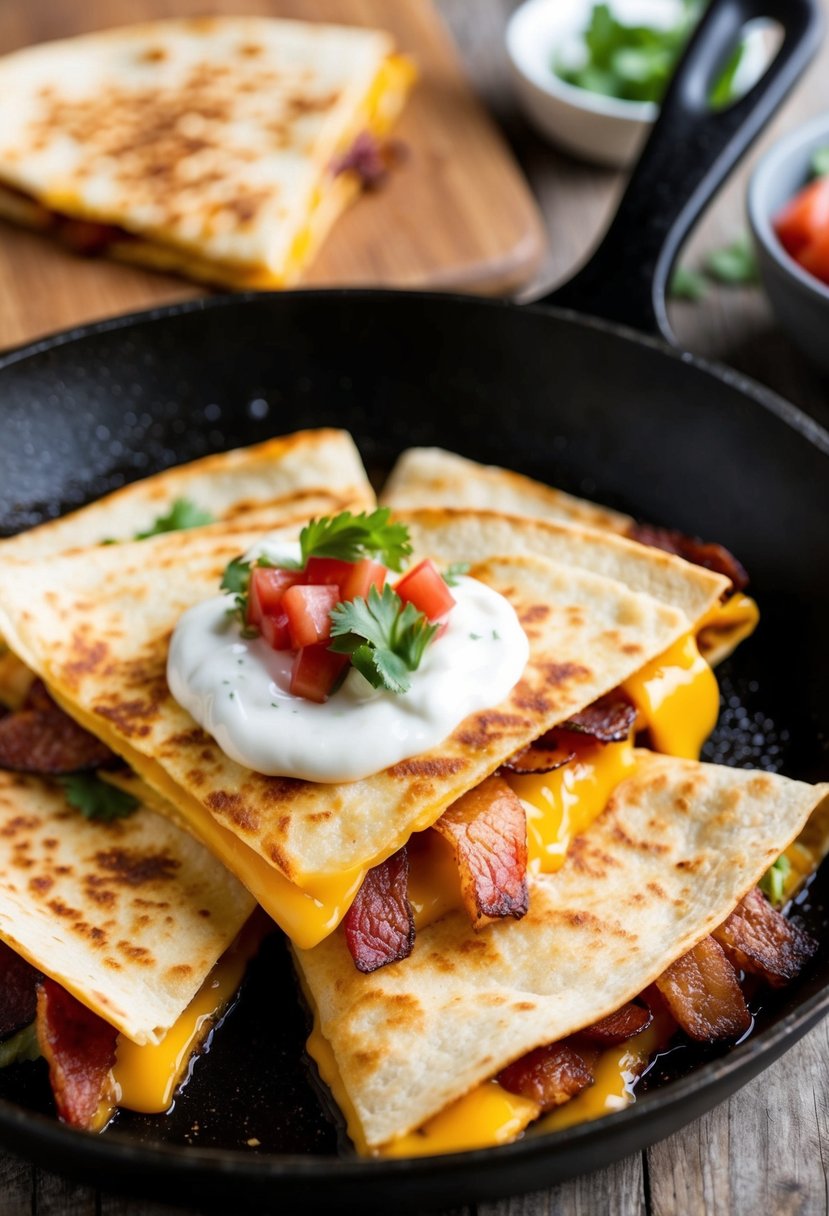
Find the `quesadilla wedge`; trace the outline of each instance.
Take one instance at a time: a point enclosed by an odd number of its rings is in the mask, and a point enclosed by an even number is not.
[[[117,1105],[148,1111],[165,1111],[191,1055],[235,995],[247,961],[261,937],[261,928],[239,938],[256,905],[244,888],[191,836],[138,803],[92,803],[89,786],[64,788],[38,777],[0,771],[0,1048],[0,1063],[46,1054],[60,1114],[77,1125],[99,1128]]]
[[[669,1009],[683,1018],[697,1009],[699,1037],[718,1037],[713,1012],[723,1013],[711,992],[701,1005],[677,992],[677,961],[700,950],[697,981],[713,955],[724,987],[737,985],[719,957],[739,958],[739,930],[718,931],[829,793],[829,786],[810,786],[776,776],[645,754],[634,775],[617,787],[604,814],[575,842],[572,863],[556,873],[533,878],[529,911],[522,921],[497,924],[477,936],[461,913],[450,913],[422,931],[419,951],[406,963],[365,976],[355,971],[340,932],[310,950],[293,952],[317,1020],[309,1047],[347,1120],[350,1136],[361,1152],[407,1155],[479,1147],[513,1138],[542,1112],[537,1087],[509,1090],[504,1070],[544,1045],[581,1042],[573,1037],[620,1010],[655,982],[669,995]],[[813,948],[792,926],[781,971],[795,974]],[[724,1019],[722,1038],[736,1038],[747,1029],[738,986],[731,1004],[739,1016]],[[567,1096],[560,1083],[550,1105]],[[700,946],[714,932],[715,947]]]
[[[59,704],[102,739],[175,807],[178,815],[246,885],[295,942],[307,947],[331,932],[348,909],[366,874],[521,748],[642,671],[690,633],[695,617],[716,603],[728,580],[632,544],[625,549],[628,560],[652,562],[650,595],[589,569],[602,559],[585,557],[581,568],[526,554],[478,560],[470,573],[507,597],[529,637],[530,657],[524,675],[503,703],[470,716],[439,746],[363,779],[337,784],[263,776],[234,761],[171,697],[165,674],[169,637],[183,611],[214,593],[227,562],[259,540],[240,519],[225,527],[160,536],[138,543],[99,547],[35,563],[7,562],[0,574],[0,622],[13,651],[46,681]],[[689,680],[687,663],[679,683],[701,688],[707,730],[716,716],[717,688],[706,667]],[[595,554],[619,547],[619,540],[596,531],[585,537],[584,549]],[[424,554],[429,552],[430,530],[420,529]],[[500,529],[489,552],[505,546]],[[232,685],[225,695],[243,695],[243,685]],[[676,684],[676,663],[666,667]],[[690,590],[679,594],[685,576]],[[481,520],[482,536],[491,522]]]
[[[414,77],[414,68],[382,31],[265,18],[220,16],[154,22],[67,39],[21,50],[1,59],[0,63],[0,214],[27,227],[52,233],[74,248],[231,287],[280,288],[295,281],[362,182],[348,155],[357,141],[384,137],[399,114]]]
[[[676,555],[725,575],[732,583],[726,596],[697,625],[699,649],[712,666],[726,658],[756,627],[759,615],[755,601],[743,593],[748,578],[740,563],[720,545],[691,538],[671,530],[637,523],[632,517],[564,493],[522,475],[494,466],[486,466],[438,448],[413,448],[401,454],[384,487],[381,502],[399,512],[430,507],[490,509],[525,518],[598,528]],[[538,536],[543,552],[546,543]]]

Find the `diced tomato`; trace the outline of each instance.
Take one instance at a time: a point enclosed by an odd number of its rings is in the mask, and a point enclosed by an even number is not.
[[[285,593],[281,604],[287,616],[292,648],[297,649],[322,643],[330,637],[331,627],[330,612],[342,598],[338,586],[309,585],[298,584],[290,587]]]
[[[344,668],[350,661],[349,656],[333,653],[324,645],[312,645],[300,649],[295,656],[292,668],[290,690],[292,694],[317,702],[324,702],[339,678]]]
[[[359,597],[367,598],[371,586],[375,586],[378,591],[382,591],[387,573],[386,568],[380,563],[369,558],[365,558],[356,563],[350,564],[350,572],[341,584],[342,600],[349,601]]]
[[[815,237],[810,243],[797,254],[797,260],[802,267],[824,283],[829,284],[829,222],[823,232]]]
[[[256,628],[260,628],[260,623],[265,616],[277,616],[281,610],[282,599],[286,591],[303,577],[299,572],[278,568],[263,567],[255,566],[251,572],[247,616],[247,623]]]
[[[782,244],[791,255],[797,257],[801,251],[829,228],[829,175],[817,179],[800,191],[781,210],[774,219],[774,228]]]
[[[311,556],[307,561],[302,582],[312,585],[333,585],[340,586],[349,576],[354,567],[354,563],[339,559],[318,557]]]
[[[446,583],[431,560],[425,559],[395,583],[394,589],[404,602],[410,602],[430,620],[434,621],[447,614],[456,603]]]
[[[280,610],[277,614],[265,615],[261,618],[258,626],[262,637],[274,650],[286,650],[291,649],[291,642],[288,617],[286,612]]]

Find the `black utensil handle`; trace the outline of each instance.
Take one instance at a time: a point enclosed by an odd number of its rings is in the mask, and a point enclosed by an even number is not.
[[[699,214],[798,79],[819,45],[822,23],[816,0],[713,0],[687,48],[661,106],[660,115],[636,165],[612,223],[591,257],[573,278],[539,301],[619,322],[673,340],[666,312],[666,292],[671,269],[679,248]],[[747,22],[762,18],[774,19],[783,30],[783,39],[775,58],[748,93],[724,110],[713,111],[708,102],[710,91]]]

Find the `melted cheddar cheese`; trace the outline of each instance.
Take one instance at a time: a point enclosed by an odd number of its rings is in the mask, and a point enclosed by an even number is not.
[[[755,600],[741,592],[736,592],[723,603],[718,604],[697,623],[696,630],[699,649],[708,662],[714,666],[734,650],[738,644],[753,633],[759,621],[759,610]]]
[[[656,751],[682,758],[698,759],[703,744],[716,723],[719,709],[719,693],[716,679],[708,663],[699,653],[695,637],[688,633],[622,684],[622,688],[636,706],[642,724],[648,729],[653,747]]]

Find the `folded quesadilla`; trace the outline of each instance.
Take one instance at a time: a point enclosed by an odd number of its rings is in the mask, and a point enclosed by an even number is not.
[[[714,666],[725,658],[755,629],[759,616],[755,602],[742,592],[749,579],[739,562],[723,546],[685,536],[672,530],[635,522],[632,517],[566,494],[517,473],[493,466],[486,466],[438,448],[413,448],[401,454],[386,483],[380,500],[398,512],[428,507],[489,509],[535,520],[557,521],[607,530],[673,554],[725,575],[732,585],[721,603],[697,624],[698,643],[703,656]]]
[[[263,776],[235,762],[172,698],[165,678],[169,637],[183,611],[214,594],[227,563],[259,539],[242,518],[196,531],[157,536],[139,543],[102,546],[30,563],[8,560],[0,574],[0,624],[13,651],[45,680],[55,698],[76,720],[103,740],[172,805],[183,822],[236,874],[296,943],[308,947],[332,931],[349,908],[367,873],[394,853],[515,753],[610,691],[646,674],[633,694],[645,715],[674,720],[682,730],[693,719],[697,748],[716,718],[717,686],[688,641],[695,622],[716,604],[729,583],[725,577],[595,530],[584,533],[579,546],[550,547],[550,555],[527,555],[516,538],[527,522],[471,516],[455,520],[477,538],[471,574],[507,597],[529,638],[530,656],[524,675],[504,702],[469,717],[439,746],[363,779],[337,784]],[[445,521],[426,516],[416,526],[421,556],[441,547]],[[681,705],[653,689],[679,688]]]
[[[783,983],[797,973],[815,946],[752,889],[829,793],[829,785],[814,787],[769,774],[723,768],[645,754],[634,775],[617,787],[604,814],[575,843],[571,865],[533,879],[528,913],[520,922],[501,922],[476,935],[462,913],[452,912],[421,931],[419,950],[405,963],[366,975],[356,972],[340,932],[310,950],[295,950],[296,960],[317,1018],[309,1048],[348,1122],[349,1134],[360,1151],[408,1155],[479,1147],[514,1138],[533,1120],[590,1082],[601,1034],[589,1045],[582,1033],[614,1015],[655,983],[673,1019],[695,1038],[738,1038],[750,1025],[734,967]],[[565,1069],[560,1049],[555,1058],[527,1054],[565,1041],[572,1058]],[[604,1043],[620,1042],[604,1027]]]
[[[0,772],[0,1063],[46,1055],[60,1114],[80,1126],[101,1127],[117,1105],[143,1110],[166,1110],[190,1056],[235,995],[246,962],[259,940],[250,932],[234,946],[255,908],[254,901],[237,880],[188,834],[135,801],[102,802],[93,785],[63,787],[37,776]]]
[[[98,253],[229,287],[278,288],[296,281],[340,213],[361,187],[360,165],[367,143],[384,137],[399,114],[415,75],[411,62],[395,52],[391,36],[376,30],[264,18],[219,16],[152,22],[48,43],[6,55],[0,63],[0,212],[14,222],[53,234],[80,252]]]

